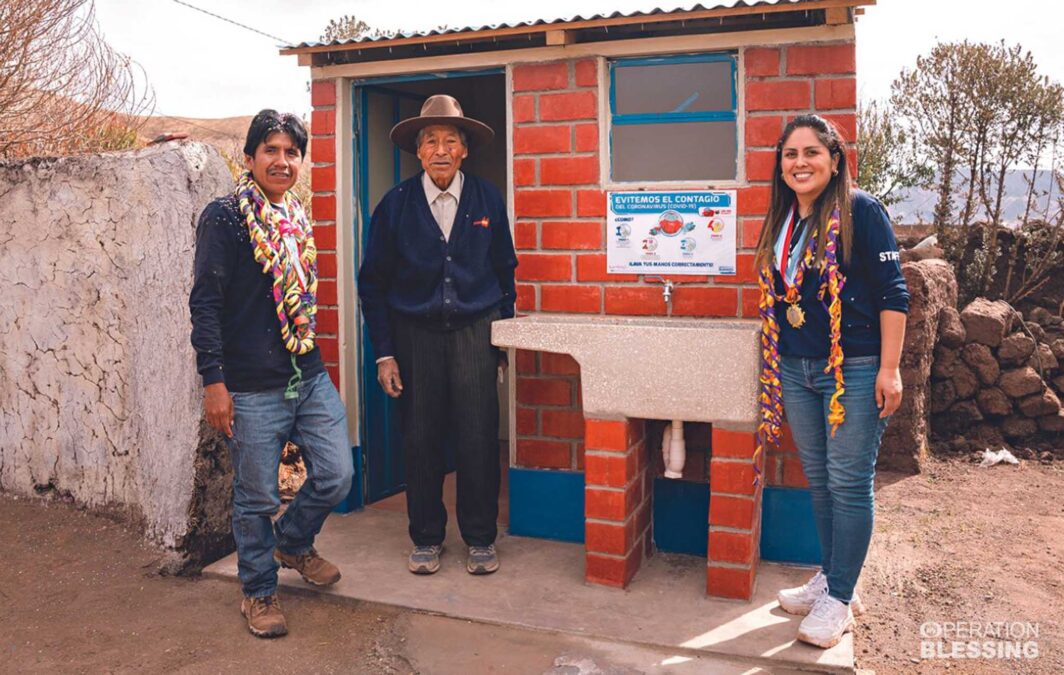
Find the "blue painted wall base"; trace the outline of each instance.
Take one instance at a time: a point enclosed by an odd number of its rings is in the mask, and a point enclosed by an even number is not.
[[[763,491],[762,512],[762,524],[760,544],[761,559],[771,561],[815,565],[821,563],[820,546],[812,511],[810,492],[806,489],[775,487],[765,487]]]
[[[534,537],[580,543],[584,543],[584,472],[518,468],[512,466],[509,470],[509,533],[513,535]]]
[[[659,477],[653,481],[653,536],[656,547],[661,551],[694,555],[705,558],[707,554],[708,540],[709,484]]]

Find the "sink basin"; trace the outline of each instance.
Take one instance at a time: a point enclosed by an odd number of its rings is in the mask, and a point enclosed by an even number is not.
[[[536,314],[493,323],[492,343],[500,347],[569,354],[580,364],[584,415],[602,419],[637,418],[711,422],[723,428],[739,431],[755,431],[758,418],[759,320],[616,317],[612,316]]]

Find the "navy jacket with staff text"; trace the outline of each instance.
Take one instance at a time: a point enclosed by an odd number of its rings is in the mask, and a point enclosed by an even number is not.
[[[376,358],[395,355],[390,318],[392,311],[424,322],[441,330],[458,329],[497,309],[503,319],[513,317],[516,296],[514,274],[517,263],[504,202],[497,189],[487,181],[466,173],[450,237],[445,238],[430,209],[420,173],[389,190],[375,210],[370,223],[369,239],[358,278],[363,313]]]

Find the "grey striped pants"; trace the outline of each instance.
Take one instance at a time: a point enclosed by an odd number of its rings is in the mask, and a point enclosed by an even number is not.
[[[457,483],[457,520],[463,540],[470,546],[491,545],[496,539],[500,480],[498,433],[499,402],[496,386],[498,352],[490,343],[490,324],[500,316],[493,312],[466,327],[448,331],[434,329],[419,321],[393,315],[396,356],[404,391],[398,400],[407,486],[406,490],[410,537],[416,545],[438,545],[444,540],[447,517],[442,495],[445,472],[445,440],[449,433],[455,444]]]

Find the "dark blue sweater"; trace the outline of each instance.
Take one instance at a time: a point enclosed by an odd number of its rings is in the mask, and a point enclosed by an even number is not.
[[[881,202],[860,190],[854,192],[852,204],[853,239],[850,257],[839,266],[846,280],[842,295],[842,348],[845,356],[871,356],[880,354],[880,328],[879,313],[885,309],[908,313],[909,294],[901,270],[897,245],[889,217]],[[802,285],[800,305],[805,312],[806,322],[800,329],[793,328],[785,318],[786,302],[776,306],[780,327],[780,353],[784,356],[811,358],[827,358],[830,344],[829,318],[823,304],[816,298],[820,281],[811,269],[806,275]],[[783,294],[782,281],[778,270],[773,270],[777,293]]]
[[[224,381],[230,391],[254,391],[285,387],[293,373],[291,354],[283,344],[272,289],[272,280],[254,259],[247,226],[240,213],[235,196],[231,195],[214,200],[204,209],[197,227],[193,285],[189,300],[192,324],[191,340],[197,354],[197,364],[204,386]],[[296,358],[305,380],[324,371],[319,349],[315,349]]]
[[[445,239],[431,212],[419,173],[389,190],[374,211],[370,225],[369,237],[358,278],[362,309],[376,358],[395,355],[391,323],[392,312],[423,321],[438,330],[458,329],[498,308],[502,318],[513,318],[516,295],[514,273],[517,263],[504,202],[497,189],[485,180],[466,174],[449,240]]]

